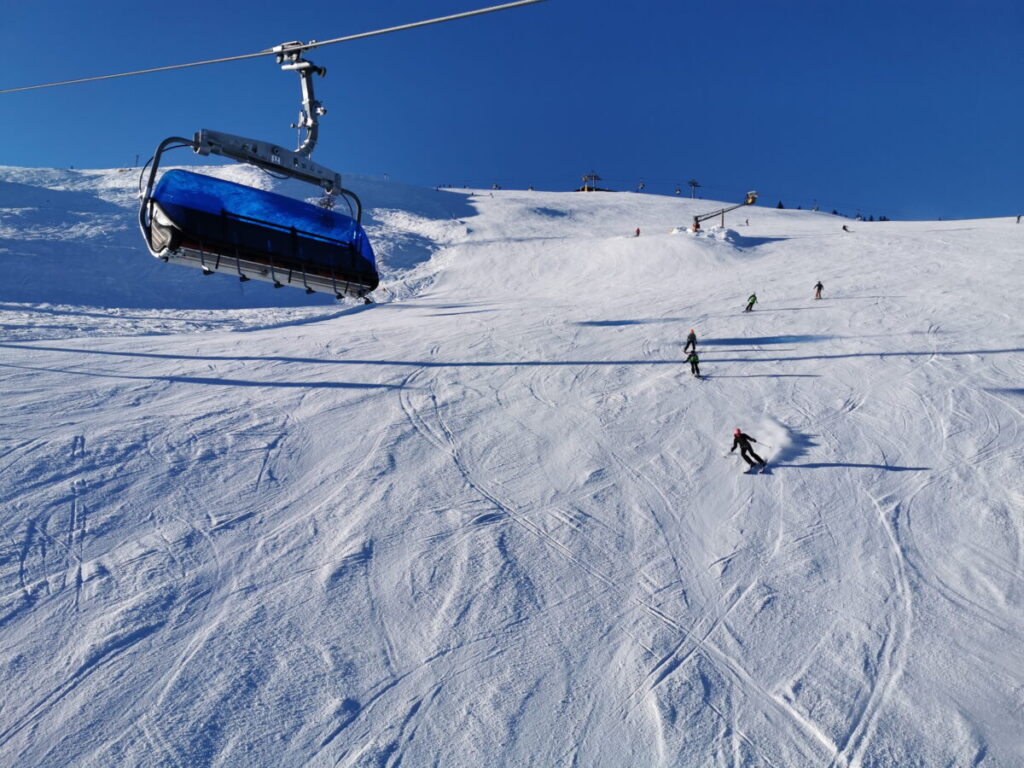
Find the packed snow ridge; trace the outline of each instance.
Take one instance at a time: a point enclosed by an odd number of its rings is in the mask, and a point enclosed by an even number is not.
[[[686,234],[691,218],[720,204],[634,194],[427,190],[355,177],[345,180],[362,198],[385,285],[370,308],[167,265],[147,255],[135,224],[135,173],[0,168],[0,684],[0,764],[32,766],[1015,766],[1024,761],[1024,320],[1024,227],[1011,220],[853,223],[823,214],[752,207],[727,214],[724,230]],[[731,446],[734,428],[752,435],[769,468],[751,476]],[[691,378],[681,347],[692,327],[704,380]],[[257,173],[218,170],[248,183],[267,183]]]

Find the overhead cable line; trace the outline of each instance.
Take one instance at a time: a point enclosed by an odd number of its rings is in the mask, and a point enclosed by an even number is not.
[[[0,89],[0,94],[10,93],[103,80],[223,63],[271,55],[285,55],[289,53],[306,51],[333,44],[361,39],[495,12],[538,3],[546,0],[516,0],[518,1],[402,25],[320,41],[288,43],[253,53],[239,55],[113,74],[76,79],[36,85]]]

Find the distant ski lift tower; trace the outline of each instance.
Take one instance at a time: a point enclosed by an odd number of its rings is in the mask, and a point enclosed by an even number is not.
[[[687,182],[691,189],[691,198],[694,199],[695,197],[695,190],[701,186],[697,180],[692,179]]]
[[[598,188],[596,182],[601,180],[601,177],[595,173],[585,174],[582,178],[583,184],[581,191],[587,192],[590,191],[594,191]]]

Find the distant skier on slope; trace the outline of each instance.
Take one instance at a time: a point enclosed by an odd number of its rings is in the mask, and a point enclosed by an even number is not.
[[[823,289],[823,285],[820,280],[814,286],[815,293],[814,298],[816,299],[820,299],[823,297],[821,296]]]
[[[686,338],[686,342],[684,346],[684,353],[691,349],[695,354],[696,350],[696,346],[697,338],[694,330],[692,328]]]
[[[695,351],[693,351],[687,357],[685,361],[690,363],[692,375],[698,378],[701,376],[699,368],[699,359]]]
[[[755,459],[758,464],[762,468],[766,466],[766,462],[754,452],[750,444],[752,442],[757,442],[755,439],[743,432],[737,427],[734,432],[734,442],[730,452],[731,454],[739,446],[741,456],[752,469],[755,465]]]
[[[640,228],[636,228],[635,232],[634,237],[639,237],[640,235]]]
[[[756,293],[752,293],[748,298],[748,303],[744,311],[748,312],[752,311],[754,304],[758,301]]]
[[[851,231],[845,223],[842,227],[842,230],[845,232],[851,232]]]

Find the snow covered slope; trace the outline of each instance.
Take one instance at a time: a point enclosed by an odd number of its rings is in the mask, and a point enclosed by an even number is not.
[[[48,180],[7,168],[7,207],[33,208],[42,188],[75,193],[67,208],[3,218],[0,263],[17,274],[22,252],[65,264],[98,231],[124,232],[123,256],[145,262],[148,301],[109,311],[108,288],[82,272],[80,285],[0,288],[0,682],[0,763],[16,765],[447,766],[847,766],[1018,765],[1024,758],[1024,480],[1024,327],[1018,312],[1024,285],[1023,227],[1008,220],[868,224],[807,212],[747,209],[728,215],[726,232],[671,234],[713,203],[627,194],[414,191],[370,204],[381,241],[393,247],[395,299],[370,308],[271,308],[283,290],[230,313],[209,310],[238,285],[153,262],[129,236],[131,211],[100,206],[112,173]],[[767,474],[747,476],[729,448],[735,426],[753,435],[771,460]],[[693,380],[680,362],[683,337],[694,327],[706,381]],[[752,314],[740,311],[752,290],[761,299]],[[816,280],[825,284],[824,301],[811,299]]]

